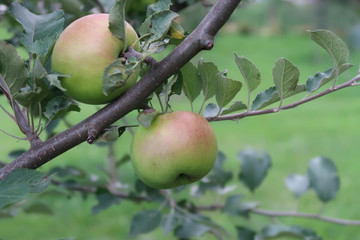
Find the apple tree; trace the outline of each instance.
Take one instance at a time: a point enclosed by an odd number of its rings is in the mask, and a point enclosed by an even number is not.
[[[197,2],[192,0],[126,1],[30,1],[5,1],[1,6],[5,9],[1,17],[15,34],[11,38],[0,41],[0,89],[7,105],[1,104],[2,112],[19,127],[22,136],[15,136],[2,129],[3,133],[29,143],[29,148],[24,151],[8,150],[15,159],[2,162],[0,173],[0,212],[11,216],[15,209],[21,209],[29,198],[50,188],[60,188],[72,192],[81,192],[84,196],[93,195],[99,202],[91,211],[98,213],[124,200],[138,204],[151,201],[156,207],[136,212],[129,221],[129,236],[137,236],[162,227],[164,235],[171,233],[178,239],[189,239],[206,236],[216,239],[266,239],[286,236],[303,239],[323,239],[315,230],[308,226],[288,225],[278,222],[283,217],[314,219],[332,224],[359,226],[360,221],[324,216],[318,213],[268,210],[260,207],[260,202],[244,200],[244,195],[233,189],[233,183],[241,184],[251,192],[255,192],[265,179],[272,166],[271,156],[267,152],[250,149],[239,151],[239,173],[223,168],[228,156],[218,148],[216,137],[211,127],[211,122],[233,120],[238,121],[247,117],[275,113],[297,107],[339,90],[359,85],[360,75],[339,84],[339,76],[353,66],[349,61],[349,51],[343,40],[330,30],[309,30],[310,39],[327,52],[333,64],[327,70],[316,73],[301,83],[299,68],[285,57],[277,59],[272,70],[273,86],[263,91],[256,91],[262,82],[262,76],[256,64],[238,52],[233,57],[242,79],[231,79],[225,70],[219,69],[216,62],[201,58],[197,61],[192,60],[200,51],[211,51],[216,41],[215,36],[240,4],[240,0],[199,1],[210,10],[192,32],[186,32],[181,25],[179,10]],[[340,176],[333,160],[326,156],[314,157],[309,162],[306,174],[292,173],[285,179],[286,186],[297,200],[311,189],[315,192],[320,202],[325,204],[334,199],[340,187]],[[54,167],[49,170],[35,170],[50,162],[61,161],[61,155],[69,150],[74,151],[83,141],[95,147],[106,146],[110,154],[103,159],[111,166],[105,173],[108,178],[94,181],[82,181],[83,176],[89,177],[86,168]],[[255,214],[269,218],[268,222],[256,227],[247,226],[235,223],[231,226],[224,226],[209,214],[209,211],[248,219]],[[73,126],[67,122],[68,113],[79,111],[84,104],[99,105],[96,112]],[[120,181],[116,170],[129,162],[133,165],[135,180],[126,188],[119,188]],[[124,132],[129,132],[134,138],[128,144],[129,154],[115,156],[114,145]],[[221,198],[221,203],[192,201],[193,195],[206,199],[206,192],[213,192]],[[172,103],[177,98],[187,99],[192,110],[175,109]],[[25,59],[16,52],[19,46],[26,50]],[[127,115],[137,113],[136,121],[128,121]],[[239,101],[237,96],[241,90],[247,96]],[[289,102],[293,96],[302,94],[303,98]],[[62,123],[66,126],[65,130],[58,132]],[[164,54],[163,58],[158,57],[159,53]]]

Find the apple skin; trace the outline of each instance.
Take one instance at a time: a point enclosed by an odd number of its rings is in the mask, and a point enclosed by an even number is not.
[[[204,177],[212,168],[216,159],[218,150],[216,137],[210,125],[206,119],[196,113],[185,111],[177,111],[175,112],[162,114],[156,117],[148,128],[140,126],[134,135],[131,146],[131,159],[136,175],[147,185],[153,188],[164,189],[172,188],[197,181]]]
[[[136,83],[137,77],[136,73],[130,76],[125,85],[107,96],[102,92],[102,78],[105,68],[111,63],[118,58],[119,53],[124,49],[124,42],[113,36],[108,28],[109,14],[91,14],[78,19],[70,24],[61,34],[55,44],[52,55],[52,71],[70,75],[70,77],[61,79],[61,85],[66,89],[65,94],[80,102],[91,104],[103,104],[111,101],[120,95]],[[138,40],[137,32],[126,22],[126,43],[128,47]],[[139,42],[134,47],[137,51],[139,48]]]

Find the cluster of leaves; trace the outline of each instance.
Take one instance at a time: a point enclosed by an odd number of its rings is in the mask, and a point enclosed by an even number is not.
[[[323,72],[319,72],[308,78],[305,84],[299,84],[300,76],[299,68],[285,58],[280,58],[275,62],[272,73],[274,85],[262,92],[258,92],[251,104],[251,93],[258,87],[261,82],[261,75],[258,69],[254,63],[245,57],[235,54],[235,61],[243,77],[248,93],[247,103],[240,101],[234,101],[229,108],[225,108],[242,88],[242,83],[238,81],[231,79],[226,76],[226,71],[220,72],[215,64],[211,62],[204,62],[201,58],[196,68],[191,62],[181,69],[181,74],[186,77],[183,78],[184,84],[183,89],[185,94],[191,103],[197,98],[202,90],[204,97],[204,102],[215,95],[217,104],[210,103],[205,107],[204,116],[209,118],[213,118],[246,109],[247,112],[259,110],[279,101],[277,109],[282,108],[284,99],[302,92],[307,92],[306,98],[327,83],[334,79],[332,87],[335,87],[338,76],[352,66],[349,62],[349,50],[343,41],[336,35],[332,32],[327,30],[316,30],[310,32],[311,38],[320,46],[326,50],[334,62],[334,66]],[[189,76],[195,76],[197,72],[198,78]]]
[[[51,213],[51,208],[40,198],[36,198],[24,200],[31,193],[39,193],[48,188],[49,184],[53,182],[52,192],[57,192],[56,197],[63,196],[67,197],[72,196],[67,191],[79,191],[84,197],[93,194],[98,202],[92,209],[92,214],[97,214],[125,200],[130,200],[137,204],[144,201],[157,203],[158,207],[139,211],[132,217],[130,225],[129,236],[134,236],[151,232],[160,226],[165,236],[171,232],[180,239],[202,236],[208,234],[212,234],[216,236],[230,237],[228,226],[223,226],[207,216],[204,212],[213,210],[231,216],[249,219],[259,208],[260,202],[250,202],[245,200],[245,194],[239,194],[234,182],[239,181],[252,193],[256,191],[264,181],[272,165],[271,158],[268,153],[251,149],[238,152],[240,172],[226,171],[223,166],[227,159],[224,153],[219,152],[215,166],[206,178],[195,184],[190,188],[185,186],[176,188],[172,190],[159,190],[150,188],[138,180],[133,185],[125,181],[120,184],[129,187],[115,190],[110,188],[110,183],[102,178],[91,176],[84,170],[71,166],[54,168],[47,175],[34,170],[20,169],[9,174],[0,184],[0,212],[2,216],[11,216],[22,207],[27,212],[38,212],[45,209],[49,209],[46,213]],[[325,204],[335,198],[340,186],[340,181],[335,163],[331,159],[324,157],[317,157],[309,160],[307,174],[291,173],[286,177],[285,184],[297,199],[310,190],[314,190],[320,201]],[[259,226],[255,229],[236,225],[237,239],[266,239],[272,237],[289,236],[317,240],[322,239],[313,230],[299,226],[290,226],[270,223],[264,226]],[[207,206],[198,205],[194,199],[199,200],[208,192],[221,193],[221,203]],[[129,156],[125,155],[117,161],[116,166],[121,167],[129,161]],[[194,198],[184,197],[185,191],[189,191],[186,195],[191,194]],[[236,173],[238,178],[233,179]]]

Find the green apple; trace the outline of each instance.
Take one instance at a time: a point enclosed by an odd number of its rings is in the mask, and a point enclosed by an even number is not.
[[[66,89],[65,93],[77,101],[89,104],[103,104],[111,101],[120,95],[133,85],[134,85],[137,79],[137,74],[132,74],[127,81],[126,84],[107,96],[102,92],[102,78],[105,68],[111,63],[118,58],[119,54],[124,48],[124,41],[120,40],[113,35],[108,28],[109,20],[109,14],[92,14],[80,18],[73,22],[62,32],[55,44],[52,55],[52,70],[58,72],[71,75],[70,77],[61,79],[61,85]],[[126,47],[132,45],[136,42],[135,49],[139,49],[138,36],[133,27],[126,22]]]
[[[135,172],[140,179],[147,185],[154,188],[164,189],[171,188],[197,181],[204,177],[212,168],[218,154],[216,137],[210,125],[207,120],[198,114],[186,111],[177,111],[175,112],[162,114],[156,117],[148,128],[140,126],[134,135],[131,146],[131,159]]]

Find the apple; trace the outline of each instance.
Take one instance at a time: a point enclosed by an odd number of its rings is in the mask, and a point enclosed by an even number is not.
[[[131,148],[131,161],[136,174],[145,184],[153,188],[165,189],[179,186],[197,181],[204,177],[212,168],[215,162],[217,155],[217,142],[216,137],[210,125],[207,120],[198,114],[186,111],[174,111],[176,112],[160,114],[153,120],[148,128],[141,126],[137,129],[132,141]]]
[[[89,104],[103,104],[111,101],[120,95],[133,85],[134,85],[137,79],[137,74],[135,73],[128,78],[126,84],[107,96],[102,92],[102,78],[105,68],[111,63],[118,58],[119,54],[124,48],[124,42],[113,35],[108,28],[109,22],[109,14],[91,14],[78,19],[70,24],[61,34],[55,44],[52,54],[52,61],[51,66],[53,71],[70,75],[70,77],[62,78],[61,85],[66,89],[65,93],[77,101]],[[136,32],[131,25],[126,22],[126,47],[133,45],[136,41],[135,50],[139,49],[138,37]]]

